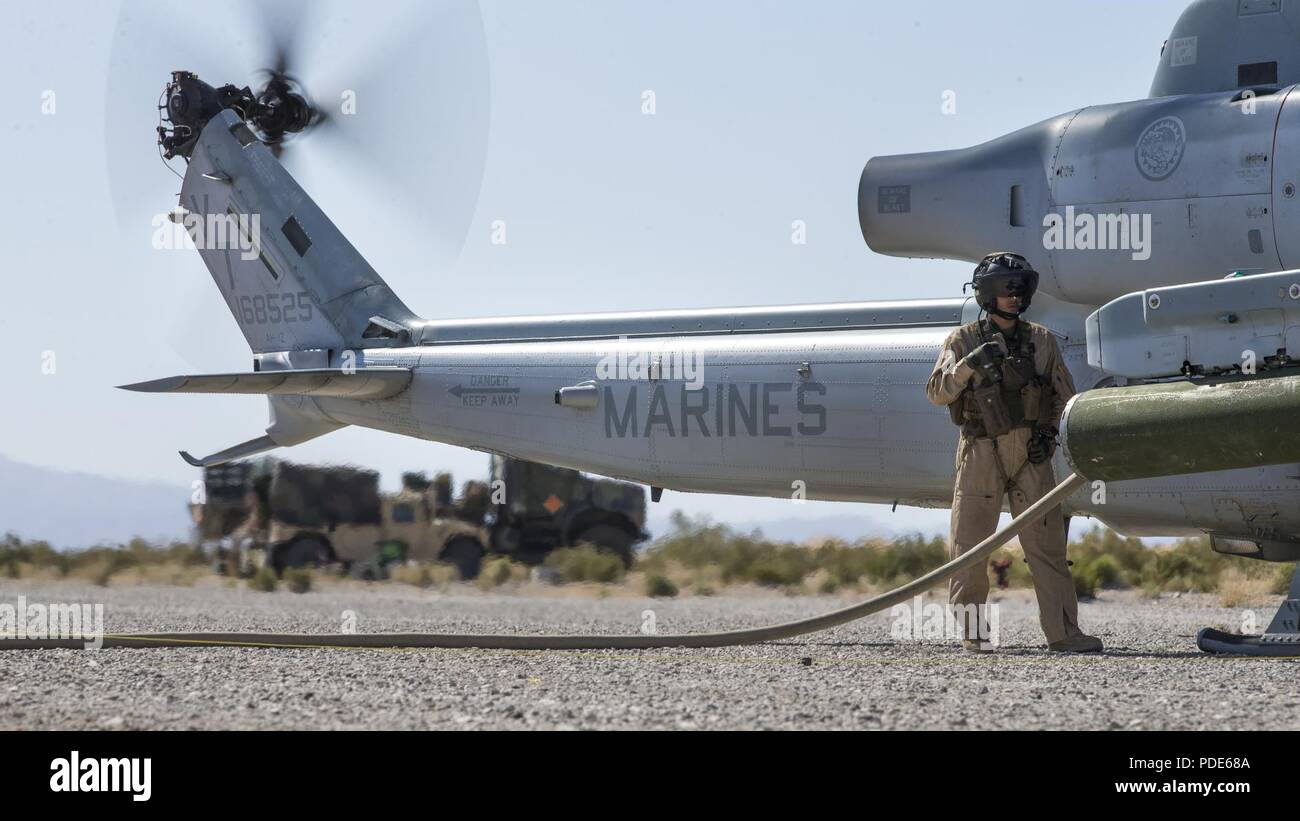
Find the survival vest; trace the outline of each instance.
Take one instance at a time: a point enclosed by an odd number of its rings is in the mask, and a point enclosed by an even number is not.
[[[965,390],[949,407],[952,422],[962,427],[962,434],[979,438],[1000,436],[1017,427],[1034,428],[1042,419],[1045,423],[1051,419],[1055,393],[1051,380],[1036,373],[1034,361],[1035,349],[1030,328],[1021,323],[1014,338],[1004,336],[1009,353],[1002,361],[997,379],[991,378],[982,370],[976,372]],[[988,320],[979,320],[980,342],[990,341],[997,331]]]

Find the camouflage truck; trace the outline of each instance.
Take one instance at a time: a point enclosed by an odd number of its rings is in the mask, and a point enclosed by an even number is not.
[[[389,565],[406,561],[442,561],[454,565],[463,579],[476,578],[489,538],[485,529],[453,517],[440,515],[428,489],[408,482],[397,494],[380,494],[378,473],[349,467],[304,466],[268,458],[244,464],[247,469],[226,465],[205,469],[205,484],[215,481],[222,503],[215,505],[210,487],[207,501],[194,515],[200,533],[220,534],[216,553],[219,564],[234,572],[247,571],[249,564],[265,564],[279,573],[291,567],[339,564],[359,578],[383,578]],[[228,500],[238,497],[243,501],[237,505]]]
[[[616,480],[590,477],[577,471],[497,455],[492,458],[490,487],[482,487],[482,496],[472,497],[467,487],[461,507],[469,507],[472,498],[480,498],[494,551],[510,555],[528,563],[537,563],[549,552],[558,547],[586,543],[614,552],[629,566],[633,562],[635,545],[649,537],[644,528],[646,517],[646,495],[643,486]]]

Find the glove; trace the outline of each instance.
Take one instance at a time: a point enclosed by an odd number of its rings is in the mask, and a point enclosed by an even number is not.
[[[1038,426],[1028,441],[1027,458],[1031,464],[1040,464],[1050,460],[1056,448],[1055,438],[1058,432],[1055,428],[1048,426]]]
[[[974,370],[988,369],[999,365],[1006,355],[1002,346],[997,341],[992,341],[981,344],[964,357],[964,362]]]

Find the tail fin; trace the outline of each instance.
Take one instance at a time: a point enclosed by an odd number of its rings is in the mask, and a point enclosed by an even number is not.
[[[226,110],[209,120],[191,157],[182,189],[180,216],[254,353],[319,349],[334,350],[400,343],[409,340],[410,323],[416,318],[344,236],[232,110]]]

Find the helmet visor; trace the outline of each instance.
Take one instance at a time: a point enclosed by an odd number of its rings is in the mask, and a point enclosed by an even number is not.
[[[1014,271],[987,275],[981,278],[980,290],[990,297],[1005,296],[1017,296],[1023,298],[1031,296],[1036,289],[1038,277],[1036,272],[1030,271]]]

